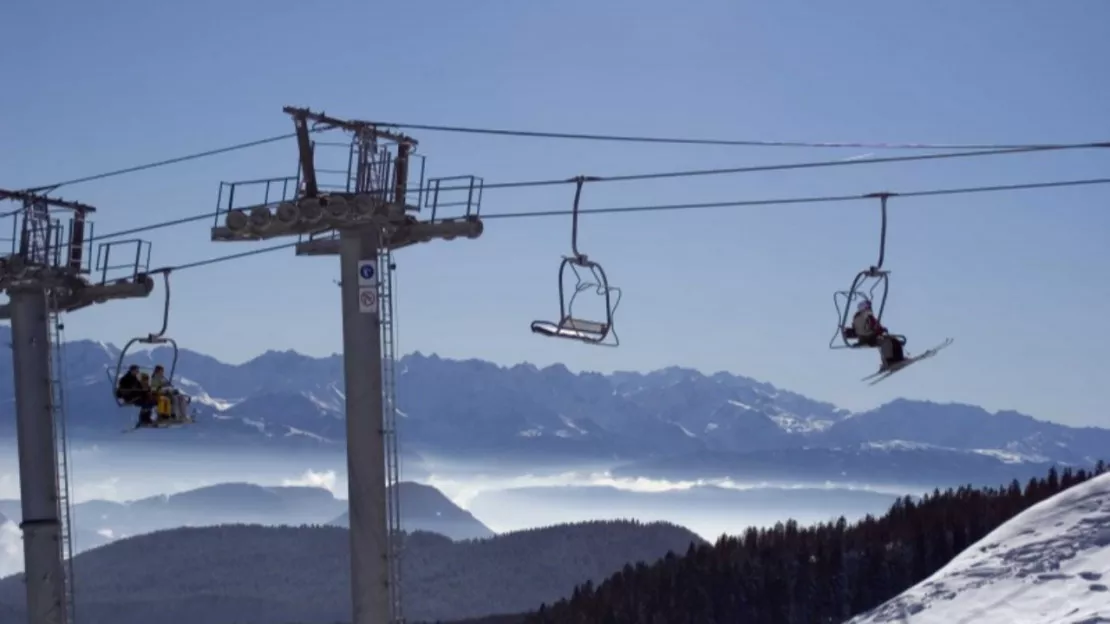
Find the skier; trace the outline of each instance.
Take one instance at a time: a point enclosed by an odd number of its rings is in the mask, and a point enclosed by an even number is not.
[[[134,403],[142,396],[142,388],[139,376],[140,372],[140,368],[136,365],[130,366],[125,374],[121,376],[118,382],[116,393],[117,398],[127,403]]]
[[[874,314],[870,300],[865,300],[858,305],[850,327],[844,328],[845,336],[849,338],[856,338],[858,346],[875,347],[879,345],[879,337],[886,333],[886,329],[881,324]]]
[[[116,392],[116,396],[126,404],[140,407],[139,420],[136,427],[153,425],[151,410],[155,405],[148,387],[144,387],[143,378],[147,375],[140,376],[140,367],[133,364],[119,380]]]
[[[165,370],[163,366],[159,364],[154,367],[152,376],[151,377],[151,387],[153,392],[159,392],[170,385],[165,375]]]
[[[844,327],[845,338],[856,338],[858,346],[879,348],[881,357],[881,370],[886,370],[905,360],[904,348],[905,338],[891,334],[880,322],[874,314],[870,300],[864,300],[858,306],[850,327]]]
[[[155,366],[151,380],[152,389],[159,403],[159,422],[184,420],[188,413],[188,406],[191,399],[173,386],[166,376],[164,366],[159,364]]]
[[[904,336],[898,336],[888,333],[884,332],[879,338],[879,344],[881,359],[881,365],[880,370],[887,370],[901,363],[905,360],[904,348],[905,340]]]

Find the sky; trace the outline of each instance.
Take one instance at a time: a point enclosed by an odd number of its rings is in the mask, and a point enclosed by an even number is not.
[[[1101,79],[1110,53],[1110,4],[1097,0],[1062,3],[735,1],[395,2],[250,0],[173,3],[63,0],[49,3],[5,3],[0,9],[6,35],[0,41],[0,187],[26,188],[293,131],[283,105],[308,106],[338,116],[385,121],[558,131],[767,140],[959,143],[1086,142],[1110,139],[1110,83]],[[556,271],[569,246],[569,218],[490,220],[481,239],[431,243],[397,252],[399,349],[452,357],[567,365],[573,370],[649,370],[673,365],[743,374],[857,411],[901,397],[1014,409],[1059,422],[1108,426],[1110,295],[1110,186],[891,200],[886,267],[892,271],[885,325],[908,336],[911,355],[953,336],[952,347],[872,388],[858,381],[878,366],[877,353],[829,350],[837,319],[831,296],[874,260],[879,242],[877,201],[583,217],[580,245],[625,293],[616,321],[621,347],[606,349],[531,335],[529,322],[558,316]],[[183,347],[239,363],[272,348],[323,356],[341,350],[338,258],[297,258],[288,250],[174,274],[170,333]],[[865,193],[1106,177],[1110,153],[1081,151],[592,185],[583,194],[583,208]],[[413,131],[431,177],[474,173],[490,183],[895,155],[878,150],[664,146],[528,139]],[[59,196],[97,206],[97,233],[214,211],[219,182],[294,174],[296,145],[286,142],[60,189]],[[159,327],[162,290],[148,300],[111,303],[75,313],[66,323],[68,336],[121,343]],[[154,243],[152,265],[171,265],[251,249],[255,243],[210,243],[207,221],[143,234]],[[573,186],[487,191],[481,209],[493,213],[570,208]]]

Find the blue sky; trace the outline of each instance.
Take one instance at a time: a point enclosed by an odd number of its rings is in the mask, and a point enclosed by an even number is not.
[[[283,105],[311,106],[339,116],[475,126],[778,140],[925,142],[1075,142],[1110,139],[1110,84],[1100,79],[1110,54],[1110,4],[1096,0],[1055,3],[972,3],[640,1],[315,3],[285,1],[69,2],[7,4],[1,8],[0,73],[9,87],[0,103],[0,188],[36,185],[292,131]],[[870,389],[857,380],[877,367],[877,355],[827,350],[835,324],[831,295],[871,262],[878,242],[875,202],[584,217],[581,244],[626,292],[617,319],[623,345],[614,351],[531,336],[529,321],[556,315],[555,271],[570,242],[568,219],[491,220],[481,240],[435,243],[399,253],[400,348],[508,362],[564,363],[574,370],[654,369],[670,364],[745,374],[854,409],[866,409],[898,396],[1017,409],[1060,422],[1107,425],[1110,299],[1110,187],[892,200],[887,266],[893,270],[886,323],[909,337],[911,353],[953,336],[957,342],[940,356]],[[182,345],[237,363],[272,347],[320,355],[339,351],[338,260],[278,253],[176,274],[171,332]],[[1107,176],[1110,154],[1086,151],[592,186],[585,190],[583,207],[859,193]],[[679,147],[513,139],[415,131],[432,176],[474,173],[491,182],[858,157],[868,150]],[[63,189],[60,195],[98,206],[97,229],[102,233],[214,209],[218,181],[292,174],[296,148],[288,142]],[[159,299],[82,310],[67,321],[69,335],[121,343],[158,326]],[[156,266],[249,249],[250,245],[210,243],[207,222],[151,233]],[[570,186],[487,193],[483,209],[490,212],[569,208]]]

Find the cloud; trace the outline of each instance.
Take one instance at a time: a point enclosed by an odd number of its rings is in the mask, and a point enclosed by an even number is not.
[[[319,472],[308,469],[301,476],[295,479],[285,479],[281,482],[283,486],[302,486],[317,487],[326,489],[334,495],[335,491],[337,476],[335,470],[330,470]]]
[[[9,474],[0,474],[0,498],[9,499],[19,499],[19,487],[18,480],[15,475]]]
[[[20,531],[15,523],[8,521],[0,526],[0,578],[23,571],[24,563],[23,559],[22,538]]]
[[[120,493],[121,479],[118,477],[111,477],[103,480],[97,481],[82,482],[75,480],[74,487],[74,498],[80,501],[84,501],[96,499],[103,500],[121,500],[121,491]]]
[[[528,487],[591,486],[607,486],[630,491],[655,493],[686,489],[706,483],[694,481],[682,481],[674,482],[641,478],[613,478],[609,472],[591,472],[572,471],[559,474],[539,475],[526,474],[509,477],[473,477],[458,479],[433,474],[428,477],[427,483],[441,491],[456,504],[467,509],[475,497],[483,492]]]
[[[219,481],[206,478],[183,478],[172,472],[151,471],[127,477],[111,476],[103,478],[89,478],[88,473],[83,473],[73,480],[73,503],[86,502],[90,500],[105,500],[119,502],[135,500],[149,496],[168,495],[211,485]]]
[[[609,471],[593,472],[572,471],[558,474],[538,475],[527,474],[510,477],[472,477],[460,479],[432,474],[426,480],[427,484],[439,490],[457,505],[468,510],[474,499],[483,492],[504,490],[516,488],[576,486],[583,487],[610,487],[618,490],[642,493],[662,493],[687,490],[697,487],[713,487],[732,490],[771,489],[811,489],[856,490],[902,495],[902,490],[896,487],[875,487],[865,483],[803,482],[788,484],[761,482],[745,482],[728,479],[705,479],[672,481],[639,477],[613,477]]]

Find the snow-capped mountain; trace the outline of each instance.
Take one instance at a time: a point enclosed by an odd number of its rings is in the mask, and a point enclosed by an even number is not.
[[[975,622],[985,624],[1092,624],[1110,622],[1110,591],[1107,576],[1110,572],[1110,474],[1104,474],[1032,506],[972,546],[926,580],[874,610],[851,620],[848,624],[946,624],[952,622]]]
[[[1110,450],[1110,429],[1077,429],[1042,421],[1014,412],[989,413],[975,406],[899,400],[858,415],[747,377],[673,367],[648,373],[574,374],[560,364],[540,369],[528,363],[506,367],[479,360],[452,360],[417,353],[403,357],[397,364],[398,427],[404,451],[456,455],[579,458],[636,462],[644,471],[675,474],[701,465],[699,477],[737,476],[731,466],[748,476],[780,466],[814,466],[815,474],[868,473],[873,468],[913,473],[921,462],[944,462],[957,479],[964,466],[988,479],[1041,473],[1049,463],[1091,464]],[[225,364],[203,354],[181,350],[175,384],[194,397],[200,423],[164,436],[175,444],[286,446],[344,448],[342,357],[312,358],[290,351],[271,351],[240,365]],[[65,345],[69,431],[76,440],[115,436],[135,418],[135,410],[116,406],[109,380],[119,354],[117,347],[94,341],[73,341]],[[0,358],[0,406],[14,403],[10,358]],[[170,360],[162,348],[136,354],[130,360],[143,365]],[[0,428],[12,428],[14,418],[0,418]],[[0,344],[10,330],[1,327]]]

